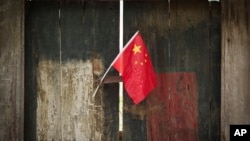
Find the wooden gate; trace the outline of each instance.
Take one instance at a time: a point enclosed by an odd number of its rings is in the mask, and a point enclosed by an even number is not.
[[[25,78],[26,82],[25,89],[25,140],[91,140],[118,141],[118,87],[116,83],[103,85],[95,98],[91,96],[95,87],[103,73],[118,53],[119,17],[119,3],[115,1],[69,2],[50,2],[32,1],[26,3],[25,48]],[[179,0],[174,2],[160,1],[149,1],[143,2],[125,1],[124,8],[124,39],[125,43],[139,29],[147,46],[157,73],[158,85],[145,101],[135,107],[125,92],[124,99],[124,120],[123,141],[140,141],[144,140],[153,141],[163,140],[188,141],[201,140],[205,141],[220,140],[220,17],[220,5],[216,3],[210,3],[205,0]],[[119,75],[113,68],[108,75]]]

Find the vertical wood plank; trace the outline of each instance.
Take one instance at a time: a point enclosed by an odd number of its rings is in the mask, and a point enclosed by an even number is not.
[[[59,7],[57,3],[51,2],[29,2],[29,8],[27,12],[26,27],[26,83],[25,90],[26,88],[25,105],[25,140],[62,140],[61,131],[61,117],[62,119],[61,110],[60,99],[61,87],[60,66],[59,59],[60,61],[59,20]]]
[[[195,72],[197,76],[198,102],[198,132],[196,140],[210,140],[212,128],[211,127],[211,113],[210,109],[211,95],[211,86],[214,85],[210,82],[211,74],[211,55],[209,38],[209,3],[206,1],[195,0],[189,1],[179,0],[171,3],[171,8],[170,19],[171,23],[170,42],[170,65],[171,71]],[[174,97],[172,96],[172,92],[170,97]]]
[[[62,68],[61,67],[62,79],[62,97],[61,101],[62,107],[62,115],[64,116],[61,123],[63,128],[62,129],[62,138],[66,140],[100,140],[100,137],[94,138],[98,134],[95,131],[97,121],[94,115],[96,106],[92,97],[90,96],[93,91],[93,69],[92,64],[90,59],[90,55],[91,49],[89,45],[90,39],[87,37],[91,35],[92,21],[86,16],[91,16],[91,9],[90,5],[79,5],[76,3],[63,3],[60,8],[61,14],[60,22],[61,24],[61,60],[60,60]],[[103,116],[102,111],[98,113],[102,121]]]
[[[220,71],[219,66],[220,68],[219,58],[215,55],[220,51],[219,40],[211,37],[212,33],[215,36],[220,36],[220,32],[215,29],[211,29],[218,27],[218,18],[213,22],[217,13],[213,13],[210,20],[210,6],[208,1],[197,1],[199,0],[187,1],[179,0],[177,1],[172,1],[169,4],[164,2],[154,3],[154,6],[149,3],[140,3],[140,7],[136,5],[136,2],[127,3],[128,7],[125,7],[125,19],[130,25],[126,30],[126,23],[125,25],[125,39],[129,34],[130,30],[135,30],[139,29],[146,38],[146,42],[151,52],[154,64],[157,72],[173,73],[178,72],[188,73],[191,72],[196,74],[197,84],[194,89],[197,89],[197,95],[189,98],[195,100],[190,103],[195,104],[190,112],[198,113],[198,115],[193,114],[198,126],[194,126],[192,133],[182,132],[191,137],[186,140],[218,140],[218,135],[214,135],[220,128],[214,124],[220,121],[219,111],[220,109],[219,105],[220,88],[216,85],[220,82],[213,83]],[[179,103],[178,94],[176,94],[173,86],[176,78],[174,77],[164,77],[168,83],[168,84],[161,87],[166,87],[167,91],[164,99],[169,99],[169,104],[166,103],[167,107],[163,107],[169,111],[165,119],[161,114],[164,112],[159,113],[159,119],[149,120],[153,122],[147,121],[147,140],[164,140],[171,139],[182,140],[184,139],[181,134],[170,134],[176,132],[175,128],[179,125],[173,121],[178,119],[178,114],[183,116],[180,111],[185,111],[185,106],[178,109],[175,104]],[[125,115],[126,120],[124,135],[129,141],[137,138],[136,133],[141,133],[144,123],[137,121],[146,115],[147,118],[154,115],[149,114],[154,106],[148,104],[152,99],[147,99],[147,104],[143,103],[138,106],[133,106],[129,98],[125,96],[125,111],[127,112]],[[165,125],[174,125],[166,129],[161,125],[157,124],[160,119]],[[153,130],[161,132],[161,134],[154,135]],[[213,39],[214,43],[210,43]],[[152,124],[156,122],[156,126]],[[216,127],[216,131],[212,130]],[[163,128],[165,132],[163,136]],[[188,128],[183,126],[183,128],[189,129]],[[158,84],[161,85],[163,81]],[[210,108],[212,104],[213,109]],[[126,17],[126,11],[128,15]],[[139,129],[136,127],[142,127]]]
[[[91,47],[93,51],[93,57],[101,61],[104,67],[102,71],[99,70],[97,66],[94,70],[95,80],[99,80],[102,75],[106,70],[119,52],[119,2],[115,1],[104,2],[100,1],[93,2],[94,7],[92,16],[89,18],[93,21],[92,36],[92,42]],[[102,140],[118,141],[119,121],[119,97],[118,84],[104,84],[101,91],[96,95],[95,102],[98,106],[100,104],[103,111],[104,116],[102,121],[98,120],[102,127]],[[112,68],[108,74],[109,75],[114,75],[118,76],[118,73]],[[97,62],[93,62],[95,67],[99,63],[98,60]],[[99,117],[98,113],[95,114],[96,118]]]
[[[197,140],[198,132],[198,119],[197,121],[198,116],[197,83],[196,73],[192,72],[173,72],[169,73],[161,73],[157,74],[158,82],[158,86],[149,97],[147,101],[149,105],[150,112],[147,117],[147,132],[148,140],[152,141],[163,140],[167,141],[172,140],[180,141],[178,140],[192,141]]]
[[[213,141],[220,141],[221,129],[221,117],[220,119],[221,113],[221,107],[220,109],[221,103],[221,6],[219,2],[212,2],[208,5],[210,5],[209,10],[210,8],[210,30],[209,28],[210,33],[209,38],[210,38],[211,58],[211,74],[210,78],[211,88],[211,100],[210,104],[211,118],[211,135],[210,139]]]
[[[62,122],[63,126],[63,138],[77,140],[102,140],[104,129],[103,125],[104,119],[103,98],[102,89],[98,93],[96,99],[92,97],[94,86],[94,79],[98,79],[104,70],[104,63],[99,51],[94,52],[95,49],[101,47],[95,45],[98,41],[99,35],[93,36],[99,33],[99,28],[104,29],[106,25],[100,27],[95,25],[95,21],[99,22],[102,9],[95,3],[88,2],[81,5],[77,3],[66,3],[61,6],[61,18],[62,60],[62,83],[65,87],[62,88],[63,94],[62,104],[63,114],[65,117]],[[104,9],[106,9],[108,5],[104,5]],[[95,17],[95,20],[92,18]]]
[[[0,120],[0,140],[23,140],[23,116],[24,88],[24,52],[24,36],[23,38],[24,30],[23,24],[24,22],[24,2],[21,0],[2,0],[0,3],[0,39],[0,109],[1,113]]]
[[[250,77],[249,73],[250,67],[249,63],[250,55],[250,38],[249,40],[250,32],[249,28],[250,24],[250,14],[249,9],[250,5],[249,1],[245,0],[223,0],[222,3],[222,81],[222,87],[221,91],[222,95],[221,114],[222,119],[221,124],[221,132],[222,130],[221,139],[223,141],[229,141],[229,124],[250,124],[249,115],[250,117],[249,106],[249,99],[250,101],[249,91]]]
[[[117,54],[118,50],[118,29],[113,29],[118,26],[118,3],[110,2],[82,2],[84,3],[70,2],[57,3],[49,2],[30,2],[31,4],[28,13],[27,23],[26,27],[32,28],[27,31],[27,47],[26,51],[27,55],[27,83],[26,87],[27,93],[27,126],[26,131],[28,140],[102,140],[112,140],[116,141],[118,138],[118,95],[114,90],[118,87],[114,85],[105,86],[101,88],[95,98],[92,97],[93,91],[106,67],[108,67]],[[28,135],[28,129],[32,129],[31,135]],[[28,123],[28,119],[35,122]],[[115,73],[114,70],[109,73]]]
[[[167,66],[166,61],[168,60],[167,56],[168,42],[168,3],[163,1],[159,1],[153,2],[152,1],[142,2],[129,1],[124,3],[124,42],[128,41],[131,36],[138,30],[139,30],[142,36],[149,51],[150,56],[152,60],[155,65],[155,71],[166,71]],[[147,122],[147,116],[150,112],[150,109],[154,108],[154,105],[147,107],[147,103],[144,101],[138,105],[134,105],[131,101],[126,92],[124,94],[124,123],[123,140],[125,141],[150,140],[147,138],[149,133],[147,127],[148,127]]]

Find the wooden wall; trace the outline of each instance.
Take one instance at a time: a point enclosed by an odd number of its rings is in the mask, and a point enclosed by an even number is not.
[[[24,116],[23,112],[24,92],[24,74],[24,37],[23,39],[24,30],[23,32],[24,26],[23,27],[24,19],[24,5],[23,0],[1,0],[0,5],[0,140],[23,140],[23,120]]]
[[[250,93],[249,89],[250,83],[250,35],[250,0],[222,0],[222,60],[221,58],[222,64],[222,85],[221,90],[222,98],[221,111],[222,109],[221,118],[221,141],[229,141],[229,124],[250,124],[250,113],[249,109],[250,105]]]
[[[118,51],[118,11],[119,7],[118,2],[87,2],[83,3],[71,2],[60,3],[55,2],[27,1],[26,13],[25,48],[26,56],[25,87],[26,91],[25,100],[25,140],[48,140],[52,139],[59,140],[63,139],[72,140],[86,139],[101,140],[117,140],[118,126],[118,98],[117,84],[105,84],[95,99],[91,97],[94,88],[94,84],[115,57]],[[138,106],[133,105],[125,92],[124,99],[125,103],[123,141],[140,140],[214,140],[218,140],[220,131],[220,90],[220,36],[220,8],[218,3],[211,4],[205,0],[193,0],[188,2],[180,0],[171,3],[164,1],[154,2],[150,1],[144,2],[133,1],[125,2],[124,15],[124,37],[125,43],[139,29],[149,49],[158,79],[158,86],[149,98]],[[114,75],[116,71],[112,69],[110,73]]]
[[[250,36],[249,25],[250,14],[249,9],[250,5],[248,0],[222,0],[221,2],[222,10],[221,8],[222,38],[222,56],[221,60],[222,66],[221,75],[221,140],[225,141],[229,141],[229,124],[250,124],[249,118],[250,112],[248,111],[250,98],[248,89],[250,82],[249,67],[250,69],[249,60],[250,45],[249,36]],[[6,140],[23,140],[23,121],[24,115],[23,110],[24,88],[23,90],[24,70],[24,40],[23,36],[24,32],[23,28],[24,18],[24,5],[23,0],[2,0],[0,4],[0,55],[0,109],[1,113],[0,120],[0,138]],[[141,122],[134,120],[136,124],[144,125],[140,127],[141,132],[145,132],[145,121],[138,120]],[[110,134],[109,130],[117,130],[108,124],[107,129],[104,133]],[[55,67],[48,62],[46,70],[51,71]],[[112,110],[110,109],[105,113],[110,115],[109,118],[112,118],[112,114],[116,109]],[[103,98],[112,99],[110,95],[106,94]],[[136,117],[137,113],[132,116],[130,112],[127,117]],[[107,90],[112,90],[108,87],[114,87],[111,85],[106,85]],[[207,136],[206,133],[201,133],[201,138]],[[110,102],[105,108],[114,106]],[[158,66],[162,66],[162,62],[159,62]],[[125,127],[129,130],[131,127]],[[128,34],[124,37],[128,38]],[[133,108],[129,111],[133,112]],[[132,119],[129,123],[133,123]],[[109,135],[113,137],[117,135]],[[128,139],[134,135],[130,135]],[[45,66],[41,64],[40,67]],[[112,134],[116,134],[113,131]],[[211,131],[209,134],[213,134]]]

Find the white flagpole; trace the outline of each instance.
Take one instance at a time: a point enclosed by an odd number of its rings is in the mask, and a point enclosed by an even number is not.
[[[123,82],[119,82],[119,131],[123,131]],[[119,22],[120,20],[119,24],[120,22],[119,27],[120,25],[119,30],[119,52],[122,52],[123,48],[123,15],[124,1],[122,0],[120,0],[120,11],[119,20],[120,18]]]

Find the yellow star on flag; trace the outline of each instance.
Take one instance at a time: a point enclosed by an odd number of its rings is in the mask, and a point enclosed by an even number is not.
[[[141,53],[141,49],[140,51],[141,46],[137,46],[135,43],[133,50],[134,54],[139,53]]]

